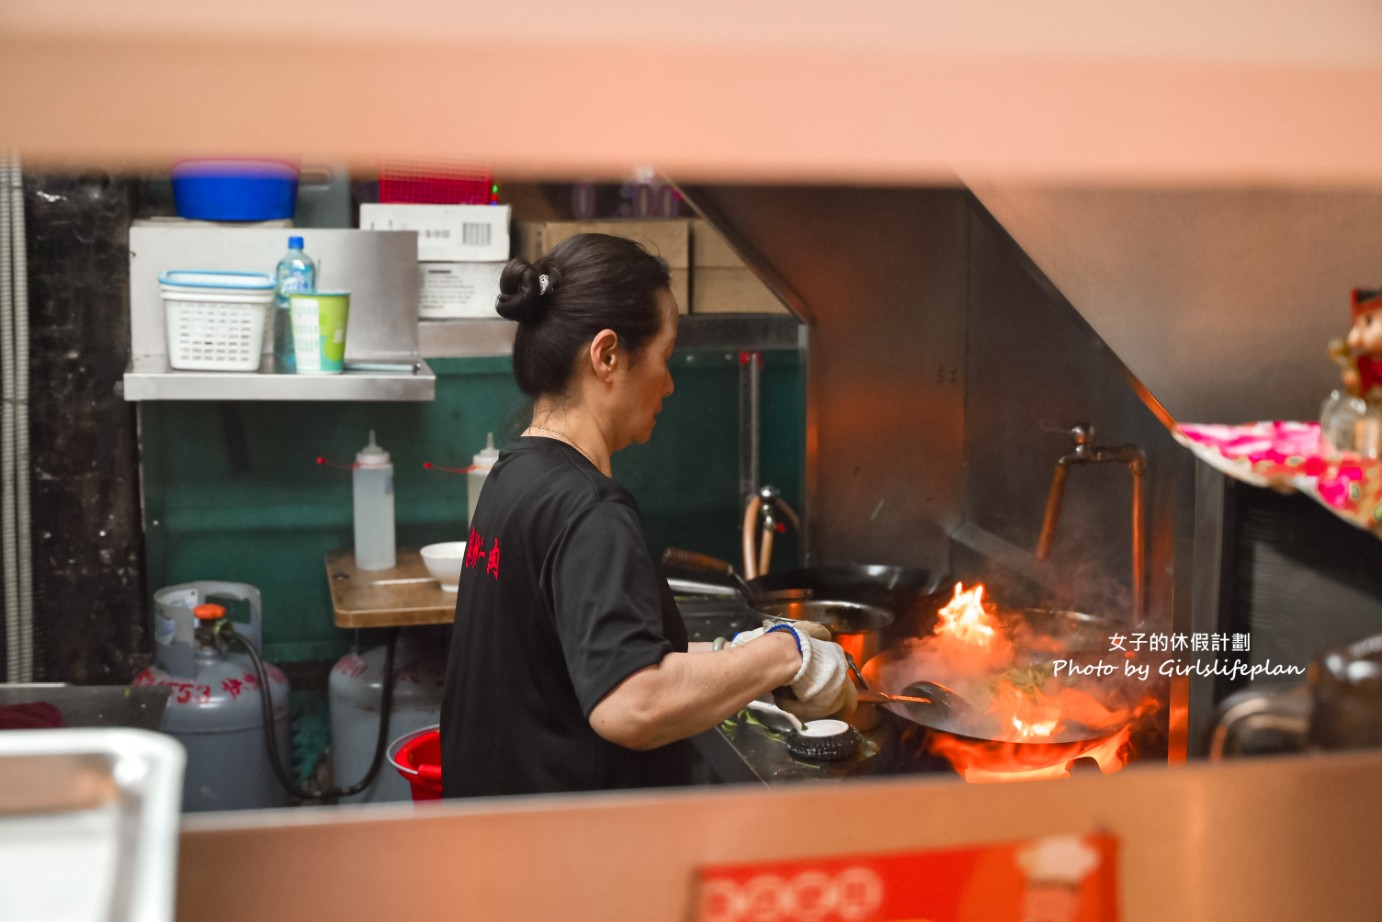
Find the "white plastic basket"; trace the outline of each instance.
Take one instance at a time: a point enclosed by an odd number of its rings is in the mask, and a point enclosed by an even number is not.
[[[274,284],[271,277],[264,273],[171,271],[160,274],[160,289],[164,302],[170,367],[177,370],[255,371],[259,368],[266,341],[265,331],[275,300]]]

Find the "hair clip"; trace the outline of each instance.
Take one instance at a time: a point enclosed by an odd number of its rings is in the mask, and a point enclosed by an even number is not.
[[[545,295],[550,287],[550,280],[548,275],[544,274],[539,276],[539,296]]]

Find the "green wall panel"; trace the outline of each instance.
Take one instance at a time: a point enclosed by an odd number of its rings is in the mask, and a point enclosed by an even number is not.
[[[149,402],[140,405],[141,453],[149,586],[154,589],[185,581],[212,579],[250,583],[264,593],[266,654],[281,662],[332,659],[348,649],[353,633],[334,628],[325,574],[324,555],[353,544],[350,465],[372,429],[394,463],[397,540],[404,547],[465,538],[466,477],[435,468],[465,468],[491,431],[500,447],[526,423],[526,410],[506,358],[430,360],[437,377],[437,399],[431,403]],[[678,352],[671,363],[677,390],[665,403],[652,441],[615,455],[614,473],[639,499],[653,549],[676,545],[738,561],[741,509],[738,496],[738,355],[724,352]],[[797,352],[766,352],[762,381],[762,475],[799,508],[803,477],[804,375]],[[795,562],[795,535],[782,538],[774,558],[780,567]]]

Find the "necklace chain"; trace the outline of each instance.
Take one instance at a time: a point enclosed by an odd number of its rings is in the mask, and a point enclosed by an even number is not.
[[[530,428],[552,433],[559,436],[574,448],[594,466],[599,470],[600,466],[571,436],[564,432],[539,425],[535,423],[530,423]]]

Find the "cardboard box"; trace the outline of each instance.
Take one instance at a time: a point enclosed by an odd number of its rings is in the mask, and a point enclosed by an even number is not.
[[[360,229],[365,230],[410,230],[418,233],[418,260],[423,261],[460,262],[492,262],[509,260],[511,246],[509,226],[511,209],[506,205],[361,204],[360,209]]]
[[[765,284],[744,264],[725,239],[706,220],[692,220],[692,252],[693,260],[690,313],[751,313],[790,314],[789,310]]]
[[[693,219],[691,223],[693,262],[694,268],[744,268],[745,265],[726,240],[710,223],[703,219]]]
[[[602,233],[629,238],[641,244],[651,253],[666,260],[671,277],[671,290],[683,315],[689,311],[690,299],[689,285],[691,242],[690,220],[685,219],[644,220],[515,222],[515,233],[517,240],[516,255],[532,262],[565,240],[580,233]]]
[[[420,278],[419,301],[419,319],[475,318],[497,318],[495,303],[499,293],[499,278],[507,261],[490,262],[419,262],[418,267]]]
[[[747,268],[711,268],[695,268],[692,273],[692,294],[690,314],[708,314],[743,313],[789,315],[791,311]]]

